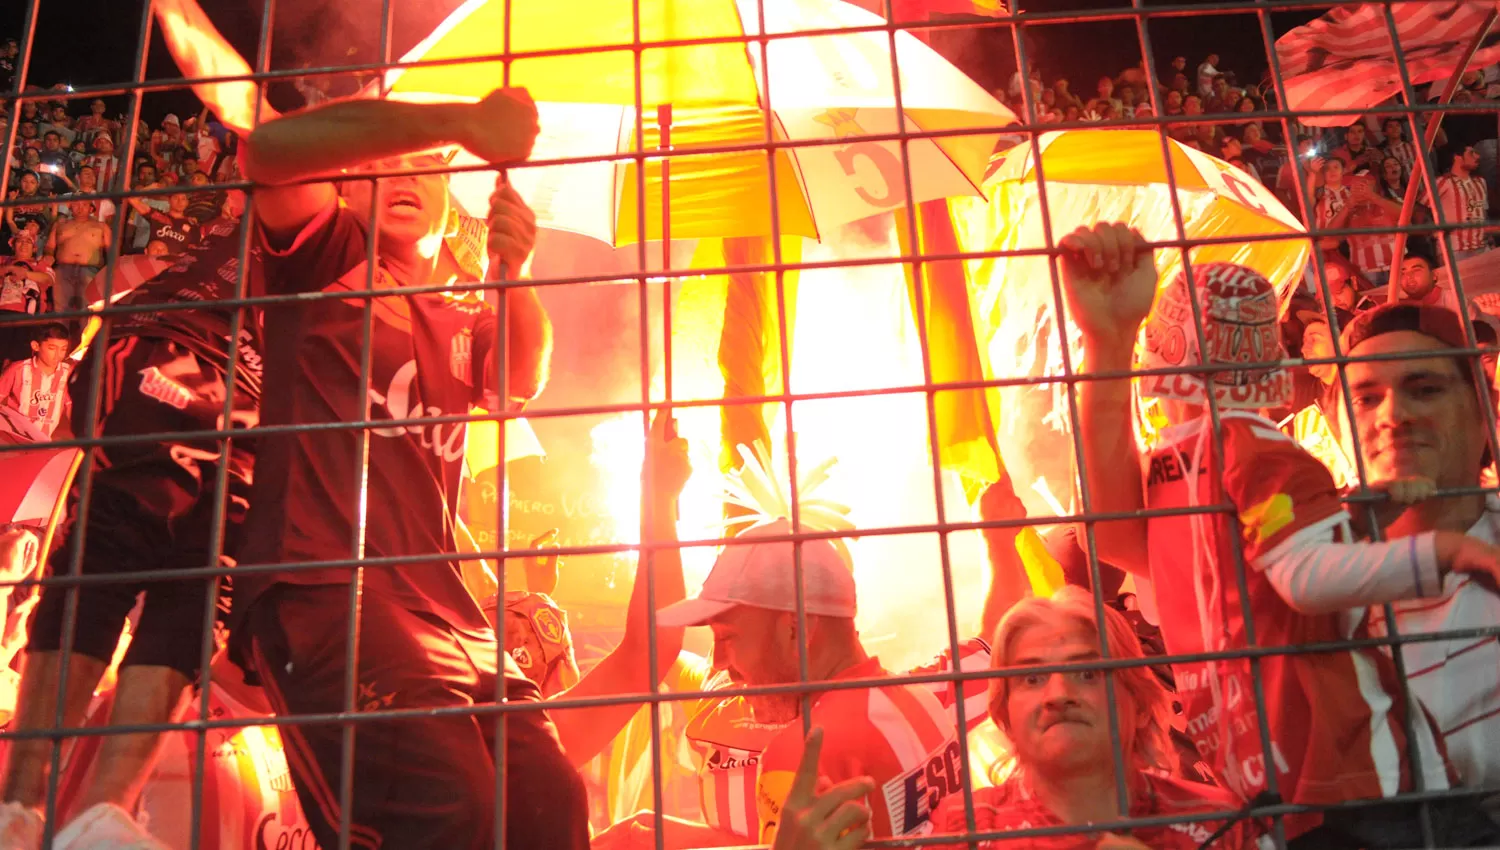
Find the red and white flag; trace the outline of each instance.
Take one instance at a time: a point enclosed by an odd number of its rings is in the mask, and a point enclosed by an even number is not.
[[[890,0],[892,20],[898,22],[917,22],[930,20],[934,15],[962,15],[996,17],[1009,14],[1005,0]],[[887,8],[886,0],[850,0],[854,4],[884,18]]]
[[[91,305],[102,304],[107,283],[112,303],[172,266],[172,261],[140,255],[121,256],[114,267],[112,281],[110,269],[106,268],[98,272],[87,286],[85,296]]]
[[[1402,91],[1402,80],[1382,3],[1338,7],[1313,22],[1290,31],[1275,42],[1289,110],[1368,109],[1390,100]],[[1497,4],[1491,0],[1413,0],[1391,4],[1390,11],[1404,56],[1406,70],[1413,85],[1450,78],[1473,37]],[[1478,68],[1500,61],[1500,25],[1488,34],[1468,67]],[[1303,124],[1332,127],[1352,125],[1358,115],[1298,118]]]

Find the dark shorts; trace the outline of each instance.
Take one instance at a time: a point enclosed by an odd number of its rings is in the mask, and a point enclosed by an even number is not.
[[[354,723],[351,847],[460,850],[495,847],[496,716],[453,713]],[[494,703],[497,683],[497,647],[494,637],[462,634],[431,615],[412,612],[379,594],[362,596],[357,685],[352,707],[358,712],[413,708],[457,708]],[[349,615],[347,585],[281,585],[272,588],[254,603],[243,619],[254,667],[278,716],[342,713],[346,710],[345,674]],[[589,844],[586,792],[581,779],[566,758],[534,684],[524,678],[507,655],[503,675],[504,697],[511,703],[534,703],[536,708],[507,714],[504,726],[506,848],[586,848]],[[343,727],[335,721],[282,725],[288,761],[302,806],[320,846],[338,847]]]
[[[215,616],[228,603],[227,584],[212,576],[167,580],[134,580],[133,574],[166,569],[200,569],[225,563],[212,549],[216,520],[223,519],[220,552],[233,551],[247,504],[251,458],[246,450],[231,451],[223,513],[216,511],[216,490],[223,454],[214,440],[170,444],[154,442],[102,448],[96,454],[90,499],[86,512],[71,493],[68,518],[50,562],[50,575],[69,575],[80,544],[82,576],[114,576],[116,581],[44,588],[32,624],[31,649],[42,651],[61,650],[68,597],[79,599],[71,650],[105,661],[112,657],[122,629],[139,593],[145,595],[139,620],[122,665],[166,666],[192,678],[200,668],[212,589],[220,588]],[[119,341],[105,353],[99,433],[104,436],[216,429],[219,416],[207,414],[212,405],[201,399],[195,407],[154,384],[163,364],[180,363],[184,353],[171,342],[135,338]],[[72,381],[75,432],[88,433],[89,365]],[[78,537],[80,515],[84,517],[82,541]]]

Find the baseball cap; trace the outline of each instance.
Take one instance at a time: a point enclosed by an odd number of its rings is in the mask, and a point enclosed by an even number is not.
[[[1206,377],[1220,409],[1254,409],[1282,407],[1292,399],[1291,375],[1284,367],[1245,368],[1243,364],[1283,361],[1286,356],[1281,343],[1278,296],[1273,286],[1262,274],[1242,265],[1220,262],[1194,264],[1191,288],[1185,272],[1180,272],[1162,293],[1145,328],[1145,342],[1140,359],[1140,368],[1155,369],[1199,364],[1228,366]],[[1206,403],[1204,376],[1199,374],[1151,375],[1142,379],[1141,392],[1144,396],[1175,399],[1198,404]],[[1210,350],[1200,354],[1191,298],[1196,295],[1204,324],[1203,337]]]
[[[796,611],[796,579],[793,542],[782,540],[756,542],[755,538],[788,536],[793,533],[790,521],[780,518],[759,523],[740,533],[718,557],[698,596],[668,606],[657,611],[657,624],[664,627],[700,626],[733,608],[743,605],[776,611]],[[851,568],[831,542],[823,539],[803,541],[801,562],[804,582],[804,611],[810,615],[853,619],[857,612],[855,584]]]
[[[1454,348],[1465,348],[1469,346],[1462,319],[1452,310],[1440,306],[1399,302],[1392,304],[1385,304],[1359,314],[1344,329],[1341,338],[1343,349],[1347,352],[1371,338],[1394,332],[1411,331],[1426,335]]]
[[[176,114],[167,114],[163,120],[162,124],[171,124],[180,125],[180,120]]]

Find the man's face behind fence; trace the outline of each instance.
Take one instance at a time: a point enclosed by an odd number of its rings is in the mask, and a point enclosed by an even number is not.
[[[1477,486],[1487,441],[1487,423],[1472,381],[1454,358],[1442,356],[1421,357],[1422,353],[1438,351],[1447,347],[1437,339],[1414,331],[1396,331],[1369,338],[1351,349],[1351,356],[1400,353],[1416,355],[1416,359],[1355,362],[1347,366],[1350,389],[1349,415],[1359,434],[1360,447],[1370,480],[1379,482],[1412,477],[1427,477],[1443,488]]]

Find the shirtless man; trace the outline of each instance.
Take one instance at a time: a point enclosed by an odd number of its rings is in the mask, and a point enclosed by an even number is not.
[[[77,309],[85,306],[86,287],[103,265],[111,240],[110,226],[94,219],[95,202],[75,199],[68,206],[72,217],[60,221],[52,230],[47,241],[46,252],[55,258],[56,279],[55,302],[58,309]]]

